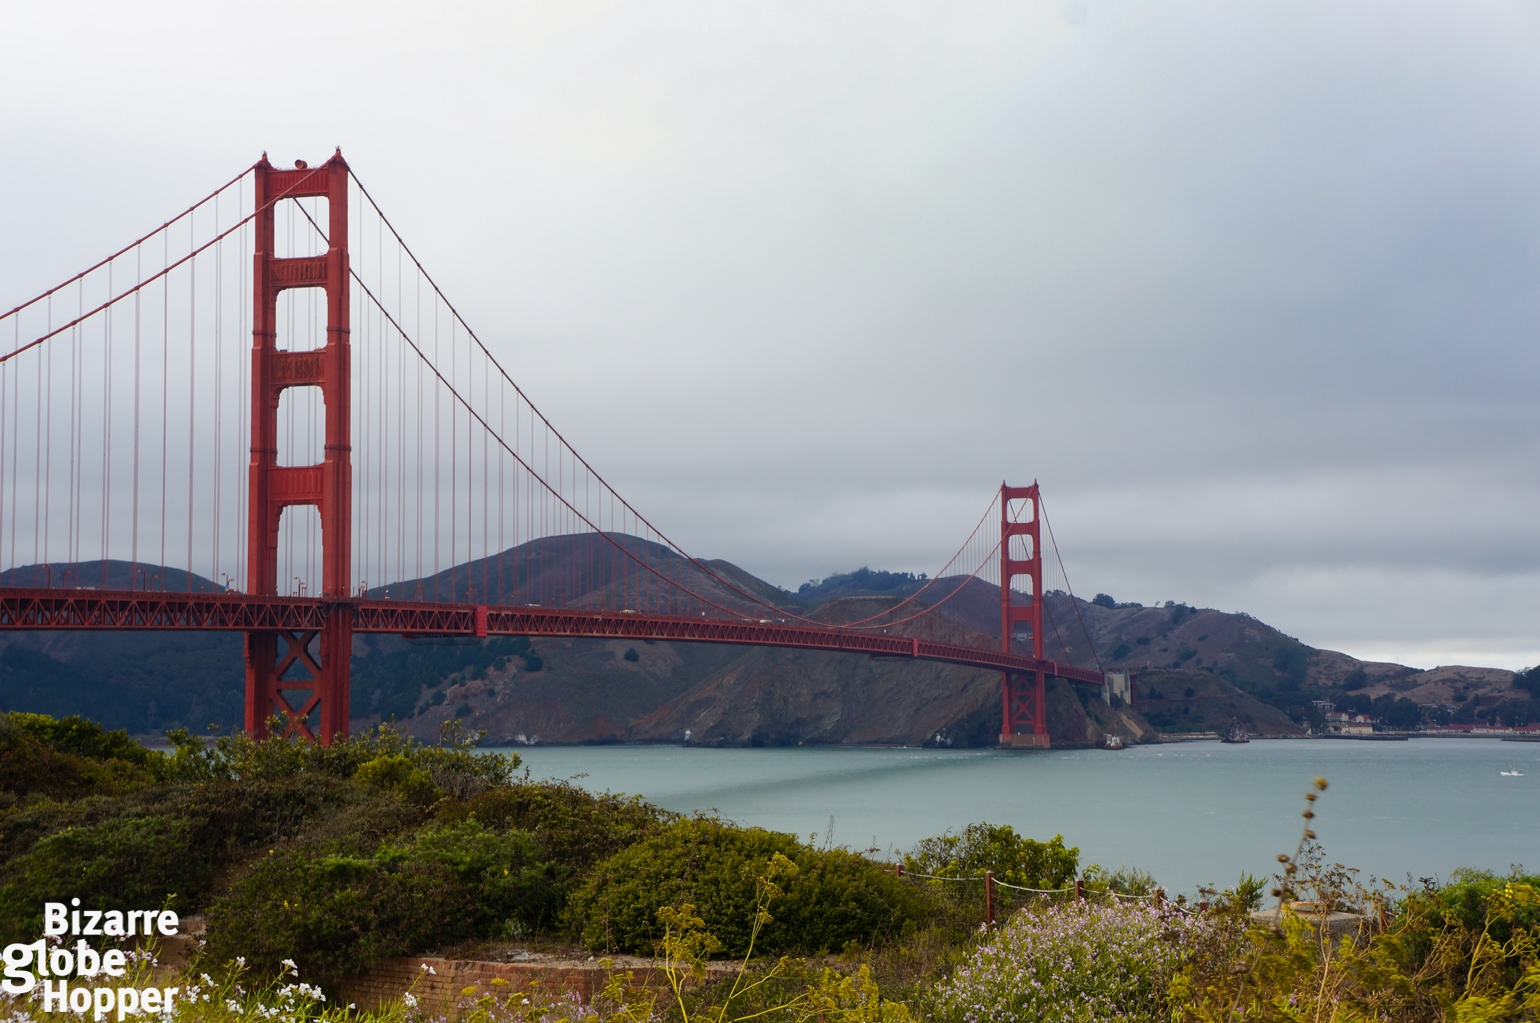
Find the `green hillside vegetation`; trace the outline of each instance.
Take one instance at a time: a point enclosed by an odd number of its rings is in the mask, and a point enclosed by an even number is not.
[[[796,595],[798,599],[809,606],[814,606],[836,598],[858,596],[907,596],[922,587],[928,578],[925,573],[892,572],[872,569],[864,566],[849,573],[836,573],[819,580],[810,580],[799,587]]]
[[[838,1023],[1111,1018],[1152,1023],[1342,1019],[1524,1023],[1540,1014],[1540,876],[1457,870],[1448,882],[1399,887],[1328,863],[1312,829],[1270,880],[1243,873],[1229,890],[1202,890],[1202,904],[1158,902],[1154,879],[1137,870],[1081,866],[1078,848],[983,822],[921,842],[902,859],[903,874],[862,854],[705,816],[682,818],[633,797],[592,795],[565,783],[534,783],[514,775],[518,759],[474,751],[469,735],[450,729],[438,745],[419,745],[388,728],[326,746],[231,736],[209,745],[178,732],[172,753],[152,752],[87,721],[8,713],[0,722],[0,941],[31,942],[40,932],[42,903],[70,891],[87,907],[161,907],[206,915],[208,942],[176,983],[219,996],[180,1002],[175,1021],[315,1019],[408,1023],[409,1005],[356,1013],[328,1007],[290,982],[293,973],[323,986],[391,955],[429,953],[496,960],[533,945],[574,959],[620,951],[663,956],[673,970],[702,978],[675,998],[627,988],[623,974],[580,1014],[549,992],[466,988],[484,1023],[550,1018],[627,1021],[708,1019]],[[1277,898],[1359,915],[1362,925],[1353,941],[1320,936],[1304,910],[1252,917],[1270,886]],[[984,872],[994,874],[994,922],[985,922]],[[712,979],[702,970],[709,957],[741,960]],[[1313,818],[1327,783],[1318,778],[1305,816]]]
[[[210,956],[221,962],[240,956],[266,972],[293,958],[310,976],[335,977],[391,955],[520,936],[585,945],[596,951],[649,946],[659,908],[685,897],[739,949],[732,929],[753,902],[762,859],[774,851],[795,864],[797,876],[783,882],[786,898],[762,948],[809,952],[850,943],[878,944],[916,931],[937,908],[882,866],[845,850],[815,849],[793,837],[706,818],[684,819],[633,797],[591,795],[569,784],[520,780],[517,757],[474,751],[476,736],[451,727],[435,746],[416,743],[387,726],[323,747],[276,738],[257,742],[236,734],[208,744],[186,732],[174,733],[171,753],[147,751],[126,736],[81,720],[8,713],[0,724],[0,941],[32,940],[40,932],[43,903],[67,891],[87,905],[159,907],[208,915]],[[593,929],[585,907],[597,901],[634,921],[627,933]],[[646,867],[656,883],[639,884]]]
[[[433,691],[428,700],[430,706],[444,703],[446,683],[482,679],[490,671],[506,669],[514,658],[518,658],[525,672],[539,672],[544,663],[527,637],[502,637],[483,641],[418,644],[401,651],[381,651],[352,659],[351,717],[362,719],[376,714],[384,721],[414,717],[424,690]]]
[[[107,726],[142,733],[182,726],[202,730],[211,724],[228,728],[242,721],[244,680],[243,641],[239,634],[197,633],[102,632],[55,634],[52,653],[35,649],[14,640],[0,649],[0,708],[65,716],[86,711]]]

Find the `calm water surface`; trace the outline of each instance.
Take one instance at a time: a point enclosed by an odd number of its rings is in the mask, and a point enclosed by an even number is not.
[[[1540,869],[1540,744],[1456,739],[1428,739],[1403,742],[1272,740],[1234,746],[1203,742],[1103,751],[1018,752],[859,748],[706,749],[662,746],[522,747],[516,750],[535,778],[572,778],[589,790],[637,794],[676,812],[713,811],[742,824],[826,838],[832,817],[834,845],[906,850],[919,839],[982,820],[1009,825],[1038,840],[1061,834],[1081,851],[1081,862],[1143,867],[1175,893],[1206,883],[1231,884],[1241,872],[1270,873],[1277,853],[1295,849],[1306,788],[1317,774],[1329,778],[1330,788],[1317,805],[1316,828],[1328,858],[1385,878],[1445,876],[1462,865],[1501,870],[1519,862]],[[1511,763],[1525,772],[1524,778],[1499,776]]]

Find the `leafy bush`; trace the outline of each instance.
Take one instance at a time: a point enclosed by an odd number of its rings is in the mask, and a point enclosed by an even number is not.
[[[409,801],[427,804],[435,801],[439,795],[428,772],[413,766],[412,758],[403,754],[379,756],[360,765],[353,779],[368,787],[396,792]]]
[[[31,804],[44,800],[77,799],[95,794],[121,794],[153,782],[153,776],[143,769],[119,759],[101,761],[57,749],[12,722],[12,715],[0,715],[0,808]]]
[[[42,904],[66,895],[79,897],[85,906],[106,905],[151,909],[163,906],[186,913],[192,901],[183,893],[207,891],[215,864],[191,850],[189,823],[169,817],[120,817],[89,828],[64,830],[40,840],[29,853],[8,866],[9,882],[0,888],[0,915],[8,941],[35,939],[42,931]]]
[[[931,1016],[938,1021],[975,1022],[1033,1020],[1050,1023],[1092,1020],[1154,1021],[1166,1019],[1165,996],[1168,983],[1210,927],[1203,922],[1176,915],[1164,915],[1150,908],[1079,904],[1018,913],[991,942],[977,949],[935,990]]]
[[[872,943],[913,928],[924,912],[920,896],[883,867],[844,850],[815,850],[802,845],[794,836],[752,828],[738,828],[712,818],[685,819],[597,865],[569,900],[565,918],[589,948],[650,954],[663,932],[657,921],[659,909],[691,904],[729,957],[745,953],[756,916],[756,883],[777,853],[797,867],[759,940],[763,948],[817,950],[842,947],[849,942]]]
[[[14,712],[5,716],[10,723],[55,750],[98,761],[116,760],[142,768],[149,768],[152,758],[151,752],[130,738],[126,730],[110,731],[95,723],[74,715],[56,720],[46,715]]]
[[[210,953],[217,961],[244,955],[255,966],[270,967],[287,958],[326,977],[354,971],[386,957],[489,933],[509,925],[532,926],[552,918],[557,896],[534,842],[521,832],[497,833],[469,819],[431,826],[368,850],[364,841],[345,839],[277,851],[258,861],[209,911]]]
[[[508,781],[520,762],[517,754],[475,753],[479,733],[468,733],[457,721],[444,724],[439,745],[425,746],[387,724],[324,746],[296,739],[275,736],[257,741],[242,733],[219,738],[211,748],[184,729],[167,733],[176,750],[158,769],[166,780],[196,782],[226,779],[276,779],[315,774],[351,779],[364,764],[382,757],[405,757],[412,769],[426,771],[435,787],[460,799]]]
[[[574,874],[644,839],[657,834],[664,826],[678,820],[678,815],[661,809],[639,798],[608,794],[593,795],[567,782],[546,781],[537,783],[520,783],[491,789],[465,801],[446,806],[439,813],[441,820],[457,820],[472,816],[486,826],[506,830],[520,830],[534,837],[544,859],[552,862],[554,869]]]
[[[1066,847],[1060,835],[1047,842],[1039,842],[1016,834],[1012,828],[983,822],[968,825],[960,834],[948,834],[922,840],[904,858],[905,869],[911,872],[947,877],[976,877],[993,870],[997,880],[1023,887],[1046,889],[1062,888],[1073,881],[1078,867],[1078,847]]]
[[[1220,905],[1233,937],[1230,949],[1193,958],[1170,984],[1170,1003],[1177,1023],[1228,1023],[1240,1019],[1282,1018],[1307,1019],[1451,1020],[1466,1023],[1495,1023],[1536,1019],[1540,1007],[1540,890],[1519,874],[1504,879],[1485,872],[1461,871],[1451,886],[1411,892],[1392,910],[1393,885],[1364,888],[1354,881],[1355,869],[1322,865],[1317,848],[1305,848],[1287,883],[1318,904],[1366,911],[1371,921],[1352,941],[1335,942],[1323,936],[1308,915],[1281,911],[1276,926],[1242,928],[1248,922],[1239,899]]]
[[[1138,868],[1122,867],[1110,872],[1098,864],[1091,864],[1084,873],[1084,884],[1086,891],[1094,893],[1116,893],[1122,895],[1143,897],[1152,894],[1157,886],[1155,878],[1149,873]]]
[[[42,903],[67,893],[87,904],[156,908],[173,898],[171,908],[186,913],[207,905],[217,871],[258,849],[268,848],[297,834],[306,823],[359,800],[361,790],[337,780],[311,777],[274,782],[221,783],[148,789],[120,799],[90,799],[67,805],[45,805],[4,815],[0,836],[11,855],[0,864],[0,934],[11,940],[32,940],[41,930]]]
[[[1466,869],[1456,870],[1448,883],[1418,896],[1426,905],[1435,924],[1440,927],[1453,925],[1479,932],[1487,924],[1492,900],[1516,886],[1523,886],[1540,893],[1540,876],[1524,874],[1516,867],[1509,875],[1503,876],[1491,871]],[[1511,903],[1512,914],[1495,922],[1495,932],[1490,935],[1498,941],[1507,941],[1513,928],[1540,929],[1540,898]]]

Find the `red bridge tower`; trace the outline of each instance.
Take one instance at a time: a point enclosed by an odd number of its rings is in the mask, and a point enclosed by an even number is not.
[[[317,738],[324,744],[347,734],[352,623],[351,594],[350,294],[348,248],[348,168],[339,152],[319,168],[274,169],[264,157],[255,167],[255,226],[251,451],[248,520],[248,592],[254,595],[278,595],[278,535],[284,508],[308,505],[318,507],[321,522],[322,598],[335,601],[322,630],[296,632],[268,630],[246,632],[246,731],[255,738],[267,735],[267,720],[275,715],[283,721],[283,734]],[[285,388],[318,386],[325,404],[324,461],[307,467],[278,465],[277,419],[280,397]],[[328,202],[328,252],[318,257],[279,258],[274,254],[274,205],[277,198],[324,197]],[[280,347],[277,332],[277,294],[289,288],[322,288],[327,300],[326,344],[316,351],[295,351]],[[283,679],[296,664],[310,677]],[[319,706],[319,732],[307,721]],[[304,697],[296,706],[284,692],[300,692]]]
[[[1013,653],[1016,626],[1025,623],[1031,628],[1032,657],[1042,660],[1044,656],[1043,610],[1039,486],[1036,482],[1027,487],[1012,487],[1001,483],[1001,543],[1000,547],[1001,639],[1003,653]],[[1002,746],[1048,748],[1050,744],[1046,725],[1045,674],[1041,669],[1027,673],[1002,672],[1002,725],[1000,741]],[[1031,602],[1025,606],[1012,603],[1011,580],[1019,576],[1029,576],[1031,581]],[[1027,521],[1013,521],[1009,505],[1014,500],[1030,501],[1031,515]],[[1014,537],[1026,537],[1030,546],[1027,558],[1013,558]]]

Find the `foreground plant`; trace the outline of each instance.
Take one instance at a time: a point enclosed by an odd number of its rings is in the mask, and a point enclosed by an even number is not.
[[[129,951],[129,969],[123,977],[114,979],[115,988],[147,988],[173,984],[179,989],[169,1009],[153,1017],[166,1023],[393,1023],[407,1023],[415,999],[408,992],[403,999],[376,1011],[359,1013],[354,1005],[331,1005],[321,988],[299,980],[298,968],[291,962],[285,962],[283,972],[268,980],[253,977],[242,959],[228,964],[212,973],[191,971],[173,980],[157,969],[157,960],[151,950]],[[79,1023],[84,1019],[122,1019],[119,1013],[44,1011],[40,990],[21,996],[0,995],[0,1010],[5,1011],[4,1023]],[[152,1018],[131,1013],[132,1018]]]
[[[936,1020],[977,1023],[1035,1020],[1051,1023],[1091,1020],[1155,1021],[1166,1018],[1166,985],[1191,955],[1214,939],[1214,929],[1202,919],[1143,905],[1127,906],[1080,903],[1019,912],[994,939],[979,947],[935,990],[933,1012]]]
[[[1534,880],[1517,872],[1506,880],[1478,872],[1457,872],[1454,883],[1442,889],[1429,879],[1421,891],[1407,891],[1387,882],[1358,883],[1354,868],[1325,864],[1313,827],[1316,803],[1328,784],[1320,777],[1306,796],[1305,823],[1296,853],[1277,857],[1282,865],[1273,893],[1280,901],[1270,920],[1256,926],[1239,901],[1222,903],[1217,921],[1239,937],[1238,955],[1193,959],[1171,983],[1169,996],[1174,1018],[1181,1023],[1232,1023],[1255,1020],[1319,1023],[1370,1019],[1410,1023],[1526,1023],[1540,1018],[1540,894]],[[1332,931],[1333,913],[1348,913],[1349,928]]]
[[[770,859],[765,874],[756,879],[755,905],[747,947],[724,992],[720,987],[699,998],[687,994],[686,981],[698,984],[705,980],[707,959],[723,947],[689,905],[662,908],[657,915],[666,930],[657,950],[672,998],[669,1014],[677,1013],[682,1023],[734,1023],[763,1018],[792,1021],[820,1020],[826,1023],[908,1023],[910,1016],[906,1005],[882,999],[866,965],[852,978],[827,968],[799,991],[785,982],[808,973],[806,962],[783,956],[767,968],[751,969],[755,948],[764,928],[774,920],[768,907],[785,894],[780,882],[794,877],[800,868],[788,858],[776,852]]]

